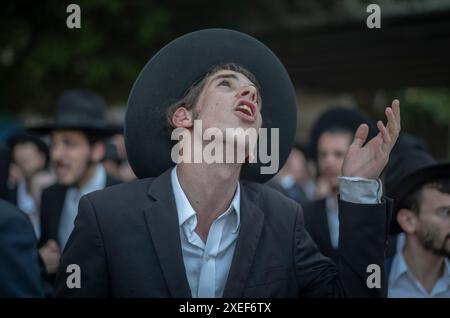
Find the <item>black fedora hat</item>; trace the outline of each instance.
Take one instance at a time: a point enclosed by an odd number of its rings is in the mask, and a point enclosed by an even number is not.
[[[364,123],[368,125],[369,129],[368,140],[376,136],[378,132],[376,125],[372,119],[362,112],[354,108],[350,108],[339,106],[335,106],[324,112],[317,120],[310,130],[310,147],[313,157],[317,160],[317,150],[319,138],[323,133],[335,128],[344,129],[354,134],[359,126]]]
[[[89,134],[104,135],[112,135],[121,132],[121,127],[107,122],[105,118],[106,102],[97,94],[87,90],[83,90],[72,89],[63,92],[58,101],[55,120],[52,122],[37,126],[31,127],[27,131],[39,133],[47,134],[54,130],[81,130]]]
[[[269,150],[270,148],[270,128],[279,128],[279,168],[285,163],[293,143],[296,129],[296,102],[295,91],[286,69],[272,51],[262,43],[250,36],[240,32],[224,29],[206,29],[187,34],[176,39],[164,47],[152,57],[143,69],[134,84],[129,97],[125,123],[125,141],[130,164],[135,174],[140,178],[157,176],[174,165],[170,157],[172,144],[166,122],[166,111],[170,105],[183,97],[191,85],[206,75],[207,71],[213,66],[229,63],[235,63],[244,67],[254,74],[261,87],[263,127],[268,129]],[[242,169],[241,178],[259,182],[264,182],[270,179],[274,174],[260,174],[261,165],[258,157],[258,162],[253,164],[245,164]]]
[[[396,219],[396,214],[401,208],[405,207],[404,202],[405,198],[411,193],[426,183],[441,178],[450,178],[450,163],[438,163],[429,153],[418,147],[412,147],[394,158],[386,170],[385,181],[386,195],[394,199],[393,214],[390,230],[392,234],[400,233],[402,230]]]

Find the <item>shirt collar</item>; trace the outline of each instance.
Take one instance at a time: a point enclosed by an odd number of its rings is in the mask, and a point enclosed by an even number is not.
[[[395,255],[393,260],[392,263],[391,271],[389,277],[389,283],[392,284],[396,281],[397,281],[400,276],[407,273],[408,272],[408,268],[405,259],[404,259],[402,250],[399,250]]]
[[[196,212],[192,207],[183,190],[179,182],[176,171],[177,167],[176,165],[171,172],[171,181],[178,215],[179,225],[180,227],[188,220],[193,219],[189,222],[196,223]],[[229,206],[225,212],[218,217],[221,218],[233,212],[236,214],[236,225],[233,230],[233,234],[238,231],[240,224],[240,185],[238,181],[237,189],[234,196]]]
[[[450,282],[450,261],[447,256],[445,259],[444,257],[444,271],[443,276],[447,278]]]
[[[97,164],[95,172],[91,179],[82,187],[80,189],[72,188],[70,189],[74,190],[78,190],[74,192],[78,193],[80,197],[81,196],[91,192],[105,188],[106,184],[106,172],[102,164]]]

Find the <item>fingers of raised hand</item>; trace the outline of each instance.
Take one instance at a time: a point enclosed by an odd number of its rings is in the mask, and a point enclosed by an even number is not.
[[[353,145],[355,145],[359,147],[362,147],[368,137],[369,129],[367,124],[361,124],[358,128],[354,136]]]
[[[377,125],[381,132],[383,137],[383,141],[391,147],[394,145],[397,139],[400,132],[400,113],[399,102],[398,100],[394,100],[391,107],[386,108],[385,113],[387,117],[388,121],[386,127],[378,121]]]
[[[385,112],[388,119],[388,123],[387,126],[389,133],[392,137],[396,137],[399,133],[401,128],[400,111],[399,101],[395,99],[392,103],[391,107],[386,108]]]
[[[377,124],[377,126],[379,130],[384,143],[384,144],[389,145],[390,145],[392,141],[391,136],[388,131],[388,128],[385,127],[382,121],[378,121]]]

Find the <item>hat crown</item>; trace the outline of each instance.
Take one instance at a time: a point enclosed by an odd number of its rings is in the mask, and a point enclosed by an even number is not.
[[[392,193],[397,186],[408,176],[424,168],[432,166],[437,164],[437,161],[427,152],[421,149],[410,149],[395,157],[386,172],[386,189],[387,193]]]
[[[103,122],[105,118],[106,102],[98,95],[92,92],[84,90],[67,90],[60,97],[57,104],[56,123],[74,123],[84,125],[95,123]]]
[[[122,129],[119,125],[108,122],[106,118],[106,103],[102,97],[90,91],[84,90],[73,89],[64,91],[58,100],[56,109],[55,120],[37,126],[31,127],[27,130],[41,134],[48,134],[56,130],[71,130],[82,131],[88,134],[93,134],[106,137],[113,134],[122,133]]]

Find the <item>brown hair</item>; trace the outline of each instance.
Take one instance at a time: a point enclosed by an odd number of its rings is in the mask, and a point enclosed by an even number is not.
[[[402,207],[406,208],[412,211],[417,214],[421,213],[420,212],[420,203],[422,199],[422,191],[424,188],[435,189],[442,193],[450,194],[450,178],[441,178],[434,180],[430,181],[420,186],[415,188],[403,201]]]
[[[225,63],[227,64],[216,65],[211,67],[203,78],[193,84],[188,90],[184,97],[176,102],[169,106],[166,113],[166,117],[169,130],[173,130],[175,128],[172,122],[172,117],[176,110],[180,107],[184,107],[188,110],[193,109],[196,104],[201,93],[209,77],[221,70],[228,70],[237,72],[242,74],[248,78],[256,87],[259,93],[261,91],[259,83],[256,78],[252,73],[242,66],[238,64],[234,63]],[[260,94],[258,94],[259,104],[260,102]],[[194,117],[196,117],[195,112],[194,113]]]

